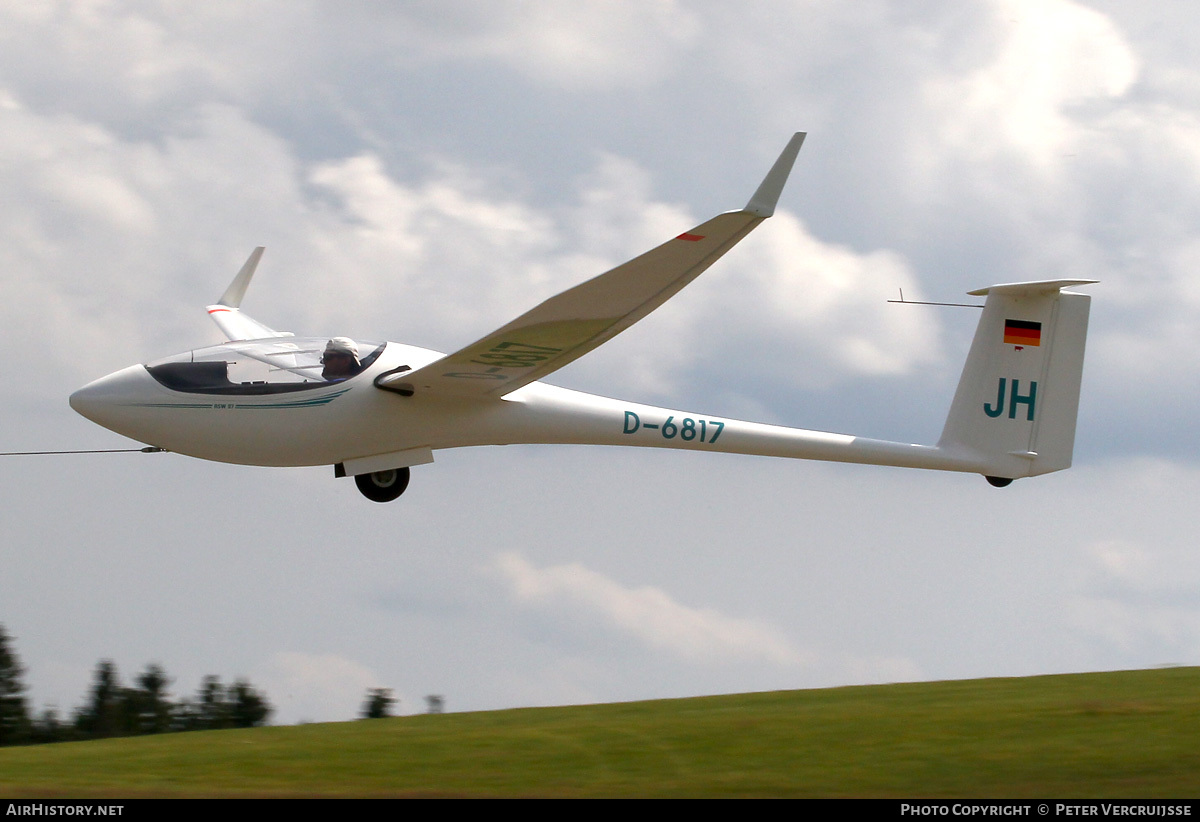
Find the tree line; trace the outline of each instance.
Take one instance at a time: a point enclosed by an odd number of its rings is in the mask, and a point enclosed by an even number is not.
[[[224,728],[253,727],[265,724],[273,710],[266,697],[243,678],[225,686],[217,676],[205,676],[194,697],[171,701],[168,689],[171,681],[161,666],[152,664],[135,677],[133,687],[122,686],[115,664],[110,659],[98,662],[86,701],[72,711],[69,718],[62,718],[54,708],[47,708],[35,716],[30,713],[25,696],[24,673],[4,627],[0,624],[0,746]]]

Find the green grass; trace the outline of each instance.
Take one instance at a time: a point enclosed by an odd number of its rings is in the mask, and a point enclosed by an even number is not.
[[[1200,667],[1144,671],[840,688],[603,705],[418,716],[384,720],[184,734],[0,749],[0,797],[364,796],[727,797],[753,796],[974,797],[1200,797]]]

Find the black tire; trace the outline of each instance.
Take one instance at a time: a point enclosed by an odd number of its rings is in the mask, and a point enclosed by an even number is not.
[[[359,491],[370,500],[377,502],[390,502],[399,497],[407,488],[410,478],[410,470],[407,466],[399,469],[389,470],[357,475],[354,478]]]

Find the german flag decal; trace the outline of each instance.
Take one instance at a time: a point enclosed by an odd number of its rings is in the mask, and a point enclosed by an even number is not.
[[[1037,322],[1006,319],[1003,340],[1005,344],[1012,344],[1022,346],[1040,346],[1040,341],[1042,324]]]

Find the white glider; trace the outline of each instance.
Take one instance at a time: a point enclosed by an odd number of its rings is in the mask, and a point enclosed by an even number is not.
[[[230,342],[123,369],[77,390],[69,399],[73,408],[98,424],[156,448],[229,463],[278,466],[334,465],[336,476],[354,476],[362,493],[376,502],[396,499],[407,487],[411,466],[432,462],[435,450],[457,447],[525,443],[570,443],[671,448],[912,467],[983,474],[995,485],[1067,468],[1071,464],[1090,297],[1063,289],[1096,281],[1063,280],[996,285],[970,293],[988,298],[938,445],[917,445],[739,421],[716,416],[631,403],[551,386],[540,380],[630,327],[683,288],[771,215],[805,136],[796,133],[744,209],[719,215],[624,264],[549,299],[491,334],[449,355],[404,344],[303,337],[275,331],[241,312],[240,305],[264,249],[255,250],[210,313]]]

